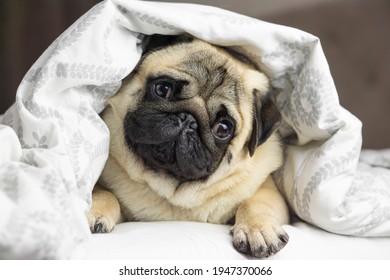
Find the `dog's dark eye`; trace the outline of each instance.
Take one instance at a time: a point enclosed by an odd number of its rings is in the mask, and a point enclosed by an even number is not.
[[[214,124],[211,130],[213,135],[217,140],[222,141],[226,141],[230,139],[233,133],[233,124],[227,119],[220,119]]]
[[[173,85],[167,82],[159,82],[154,85],[154,93],[159,97],[165,99],[167,99],[171,97],[173,93]]]

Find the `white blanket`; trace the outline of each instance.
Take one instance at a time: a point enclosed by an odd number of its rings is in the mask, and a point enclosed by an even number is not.
[[[123,78],[130,73],[140,58],[140,43],[144,34],[175,34],[186,32],[215,44],[238,47],[254,60],[271,79],[284,122],[281,131],[284,136],[297,135],[297,141],[287,147],[285,165],[276,176],[280,186],[294,212],[302,219],[329,231],[348,235],[371,236],[390,236],[390,152],[364,156],[364,162],[358,164],[361,144],[361,122],[339,105],[337,93],[318,38],[298,30],[257,20],[216,8],[196,5],[159,3],[125,0],[107,0],[94,7],[64,32],[43,54],[26,74],[18,89],[15,103],[0,119],[0,258],[68,258],[77,247],[90,237],[85,214],[90,205],[92,189],[107,159],[109,135],[107,128],[98,115],[103,110],[106,100],[116,92]]]

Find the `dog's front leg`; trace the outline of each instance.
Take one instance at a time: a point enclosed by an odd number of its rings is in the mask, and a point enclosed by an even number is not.
[[[111,231],[114,227],[121,219],[121,214],[119,202],[115,196],[110,192],[96,185],[94,188],[92,195],[92,204],[91,208],[87,214],[89,225],[92,233],[106,233]]]
[[[288,235],[280,225],[287,224],[289,220],[289,215],[288,208],[283,198],[277,189],[275,183],[270,175],[254,196],[242,203],[236,212],[235,223],[231,230],[233,237],[233,246],[239,251],[259,258],[268,257],[274,254],[284,247],[288,241]]]

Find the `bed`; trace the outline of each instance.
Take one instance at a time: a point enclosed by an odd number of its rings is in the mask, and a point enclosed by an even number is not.
[[[361,121],[341,106],[328,64],[318,38],[300,30],[258,20],[216,8],[197,5],[121,0],[106,0],[96,5],[65,31],[42,55],[26,74],[18,89],[15,103],[0,118],[0,140],[4,148],[0,157],[0,259],[248,259],[233,249],[228,226],[187,222],[124,223],[117,226],[112,233],[91,235],[85,215],[90,206],[92,189],[100,174],[108,155],[108,131],[98,114],[104,109],[106,100],[115,94],[124,78],[133,70],[141,55],[141,44],[145,35],[157,33],[168,35],[186,32],[212,43],[233,47],[247,55],[270,77],[277,103],[283,117],[280,133],[284,136],[295,136],[297,140],[286,146],[285,164],[274,176],[291,209],[293,223],[284,226],[290,237],[289,244],[273,259],[390,259],[390,245],[390,150],[362,150]]]
[[[229,226],[189,222],[156,222],[150,223],[140,222],[138,223],[127,223],[119,224],[111,234],[99,234],[93,235],[90,241],[84,246],[79,248],[73,253],[72,258],[79,260],[83,259],[98,260],[110,259],[115,260],[181,260],[185,261],[196,260],[249,260],[254,259],[236,251],[232,246]],[[268,259],[273,260],[389,260],[390,256],[389,250],[390,242],[389,238],[367,238],[337,235],[323,230],[302,221],[297,221],[283,227],[290,236],[288,244],[277,254]]]

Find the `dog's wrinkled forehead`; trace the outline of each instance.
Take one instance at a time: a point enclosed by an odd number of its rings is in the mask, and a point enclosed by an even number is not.
[[[193,40],[191,41],[167,46],[159,48],[147,54],[140,65],[138,72],[146,78],[164,76],[168,76],[173,79],[182,81],[191,86],[197,87],[184,92],[182,98],[189,98],[199,94],[202,98],[207,99],[212,93],[214,97],[226,99],[237,104],[237,94],[240,93],[240,80],[241,75],[232,59],[231,55],[223,50],[199,40]]]
[[[207,49],[200,51],[196,51],[188,54],[188,57],[184,57],[182,62],[178,64],[177,70],[185,75],[188,75],[188,78],[195,80],[198,86],[205,90],[201,93],[206,97],[213,92],[219,87],[225,84],[225,87],[233,87],[229,90],[225,91],[226,97],[233,99],[235,98],[233,91],[236,84],[234,80],[234,76],[228,71],[229,67],[227,59],[223,57],[216,56],[216,54]]]

